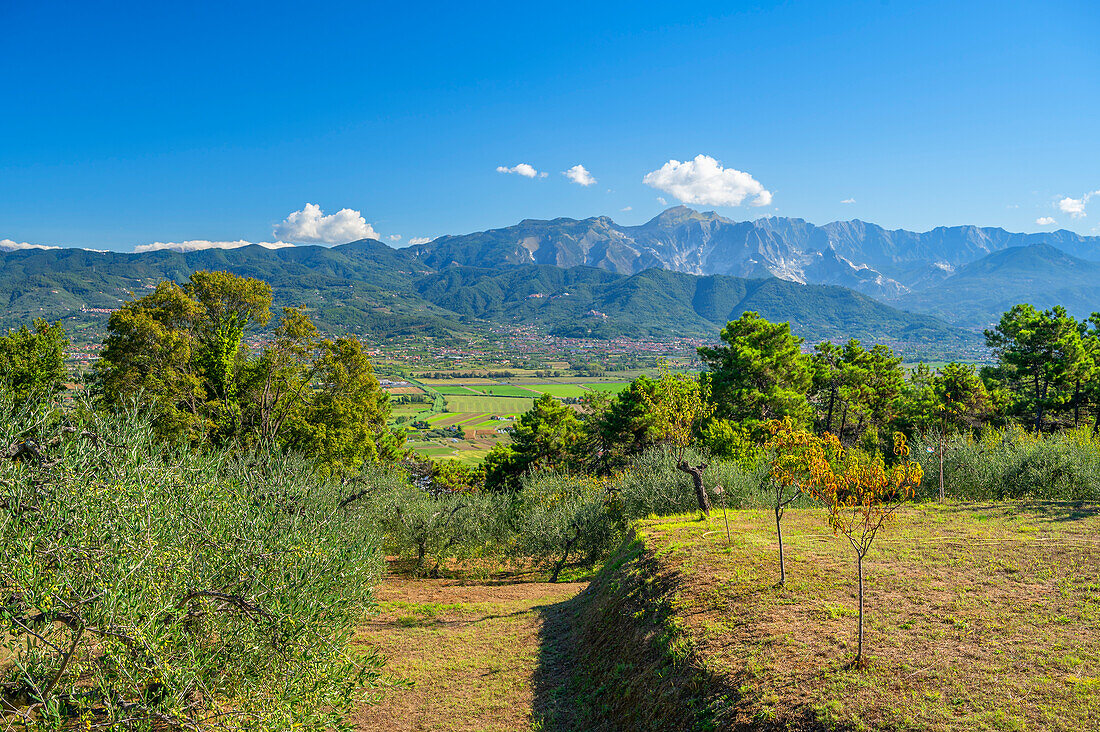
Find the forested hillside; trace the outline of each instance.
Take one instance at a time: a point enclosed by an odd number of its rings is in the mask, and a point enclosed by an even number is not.
[[[103,321],[105,316],[88,309],[115,309],[132,295],[146,292],[163,278],[181,282],[199,269],[219,269],[272,283],[277,305],[302,306],[326,333],[354,332],[376,336],[464,333],[493,322],[539,326],[554,335],[602,338],[625,337],[642,338],[703,337],[747,309],[792,322],[795,332],[811,340],[884,339],[917,355],[949,356],[975,349],[977,336],[927,316],[906,313],[842,287],[799,284],[771,277],[752,279],[713,275],[703,277],[655,269],[628,276],[593,267],[562,268],[550,265],[488,268],[449,266],[436,270],[422,263],[407,250],[396,250],[371,239],[335,247],[296,247],[273,250],[257,247],[184,253],[161,251],[142,254],[100,253],[69,249],[0,253],[0,300],[7,301],[0,327],[12,327],[36,317],[63,320],[78,338],[80,326]]]
[[[982,328],[990,323],[990,313],[999,313],[1024,300],[1044,309],[1060,304],[1076,317],[1086,317],[1100,307],[1100,261],[1089,261],[1077,258],[1046,244],[1035,244],[1025,247],[1012,247],[989,255],[962,267],[935,287],[908,295],[900,299],[898,304],[907,309],[928,313],[952,323],[966,327]]]
[[[959,348],[976,341],[976,337],[951,328],[935,318],[903,312],[848,289],[834,286],[807,286],[775,278],[747,279],[717,275],[700,277],[654,268],[625,278],[600,269],[581,267],[565,270],[545,265],[533,265],[499,270],[455,266],[415,282],[419,294],[465,315],[493,320],[517,317],[524,321],[544,324],[550,332],[561,335],[608,337],[634,335],[652,337],[705,334],[747,310],[756,311],[771,319],[790,321],[794,332],[811,340],[880,339],[913,345],[952,344]]]
[[[974,351],[978,332],[1019,301],[1063,306],[1082,318],[1100,306],[1100,239],[1062,231],[1024,235],[991,228],[943,226],[927,232],[890,231],[862,221],[836,222],[820,227],[799,219],[772,217],[752,222],[738,222],[683,207],[672,208],[639,227],[620,226],[609,218],[526,220],[516,226],[459,236],[447,236],[407,249],[395,249],[371,238],[331,248],[308,246],[130,254],[64,249],[0,252],[0,327],[11,327],[32,318],[65,319],[79,338],[77,325],[96,321],[81,309],[110,309],[163,278],[181,281],[200,269],[222,269],[275,284],[279,304],[307,307],[321,328],[385,336],[421,334],[440,336],[479,329],[478,321],[539,326],[556,335],[661,338],[702,335],[746,309],[791,322],[794,330],[812,340],[881,339],[912,348],[915,355],[948,356]]]

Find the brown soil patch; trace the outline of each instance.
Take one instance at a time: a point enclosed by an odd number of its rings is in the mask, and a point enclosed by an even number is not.
[[[420,387],[411,386],[407,387],[397,387],[387,388],[386,391],[391,394],[421,394],[425,393]]]

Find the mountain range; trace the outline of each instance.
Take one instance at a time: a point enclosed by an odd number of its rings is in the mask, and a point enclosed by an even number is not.
[[[15,327],[38,317],[62,321],[77,342],[93,342],[101,336],[107,311],[147,292],[163,279],[183,281],[196,269],[217,269],[262,279],[272,284],[276,305],[304,306],[321,329],[328,332],[353,332],[375,338],[398,336],[448,337],[473,333],[493,323],[534,326],[550,334],[564,337],[666,339],[672,337],[715,337],[720,327],[746,310],[756,310],[769,319],[790,321],[794,332],[812,342],[853,338],[886,342],[912,354],[940,355],[965,352],[976,348],[976,335],[931,316],[907,313],[844,287],[800,284],[775,278],[741,278],[722,275],[697,276],[655,268],[628,275],[588,266],[523,265],[494,267],[428,266],[411,250],[397,250],[370,239],[330,248],[307,246],[270,250],[256,245],[228,250],[213,249],[183,253],[168,251],[133,254],[63,249],[0,252],[0,329]]]
[[[770,217],[746,223],[680,207],[669,209],[641,226],[620,226],[609,218],[528,220],[507,228],[437,239],[408,249],[393,249],[372,238],[335,247],[301,246],[270,250],[257,246],[187,252],[159,251],[137,254],[61,249],[0,252],[0,328],[14,327],[37,317],[64,319],[73,334],[102,330],[103,312],[145,292],[163,279],[182,281],[198,269],[223,269],[270,282],[279,305],[305,305],[323,330],[354,332],[375,337],[468,334],[493,323],[529,325],[558,336],[667,338],[674,336],[713,337],[725,322],[753,309],[772,320],[790,320],[793,330],[811,342],[849,338],[888,343],[914,356],[947,356],[979,352],[981,331],[1018,301],[1045,307],[1060,303],[1080,317],[1100,309],[1100,237],[1084,237],[1064,230],[1045,234],[1013,234],[1002,229],[959,226],[917,233],[853,221],[816,226],[800,219]]]
[[[959,268],[1006,249],[1038,245],[1053,247],[1081,260],[1100,261],[1100,237],[1082,236],[1066,230],[1033,234],[1012,233],[1000,228],[968,226],[939,227],[927,232],[892,230],[857,220],[818,226],[797,218],[770,217],[740,223],[716,214],[677,205],[639,226],[620,226],[606,216],[583,219],[525,220],[514,226],[458,236],[444,236],[412,249],[421,262],[437,268],[451,265],[492,266],[547,264],[561,267],[592,266],[623,274],[634,274],[653,267],[696,275],[722,274],[749,278],[770,276],[805,284],[832,284],[850,288],[887,302],[924,302],[919,296],[905,301],[907,296],[934,288],[950,279]],[[1059,265],[1051,261],[1045,271],[1058,272]],[[1100,309],[1100,298],[1093,298],[1093,309]]]

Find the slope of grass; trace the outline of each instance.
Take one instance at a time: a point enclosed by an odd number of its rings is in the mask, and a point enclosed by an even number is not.
[[[396,683],[387,689],[377,705],[363,707],[352,720],[357,730],[409,730],[514,731],[540,729],[534,705],[544,617],[543,608],[575,596],[583,584],[509,583],[496,578],[485,583],[391,577],[380,589],[380,613],[361,629],[358,640],[362,648],[381,651],[387,660],[386,671]]]
[[[784,520],[788,562],[788,586],[778,589],[777,547],[770,512],[730,511],[730,541],[719,510],[709,522],[677,517],[641,522],[635,543],[609,563],[597,584],[596,598],[578,612],[582,666],[567,690],[586,703],[590,725],[611,719],[638,729],[657,729],[675,719],[680,728],[762,729],[1053,730],[1095,729],[1100,705],[1100,507],[1086,504],[992,504],[977,506],[914,506],[888,525],[866,561],[868,669],[850,668],[856,636],[856,581],[850,546],[826,528],[820,510],[791,510]],[[595,706],[598,699],[616,699],[611,708]],[[639,627],[622,625],[628,615]],[[606,635],[613,627],[624,640]]]

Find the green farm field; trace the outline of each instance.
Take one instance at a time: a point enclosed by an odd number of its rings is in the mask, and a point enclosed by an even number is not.
[[[429,410],[430,404],[420,403],[410,403],[408,404],[391,404],[391,418],[395,418],[403,416],[413,416]]]
[[[514,415],[522,414],[530,409],[533,403],[534,398],[504,397],[498,397],[474,395],[454,395],[446,397],[447,411],[453,413],[486,413],[499,416]]]
[[[545,384],[541,385],[533,385],[531,388],[543,393],[546,393],[559,398],[577,398],[582,397],[586,394],[591,393],[591,390],[576,384]]]
[[[536,398],[545,393],[560,399],[573,399],[597,392],[616,394],[629,386],[629,382],[600,380],[591,377],[537,378],[528,376],[510,379],[505,383],[488,379],[465,379],[461,381],[422,379],[421,384],[443,396],[445,411],[433,413],[429,403],[397,405],[393,406],[393,417],[405,416],[427,422],[431,429],[457,427],[465,431],[469,439],[440,438],[442,442],[411,441],[408,446],[423,457],[457,459],[468,464],[478,464],[495,442],[508,441],[507,434],[481,435],[474,439],[472,430],[496,430],[513,426],[515,418],[529,410]]]
[[[587,388],[593,391],[605,392],[615,395],[625,390],[630,386],[630,382],[610,382],[608,383],[594,383],[584,384]]]
[[[493,384],[475,387],[483,394],[492,396],[509,397],[537,397],[538,392],[533,389],[509,384]]]
[[[432,386],[433,390],[445,396],[456,395],[478,395],[480,392],[466,385],[461,385],[449,384],[447,385]]]

